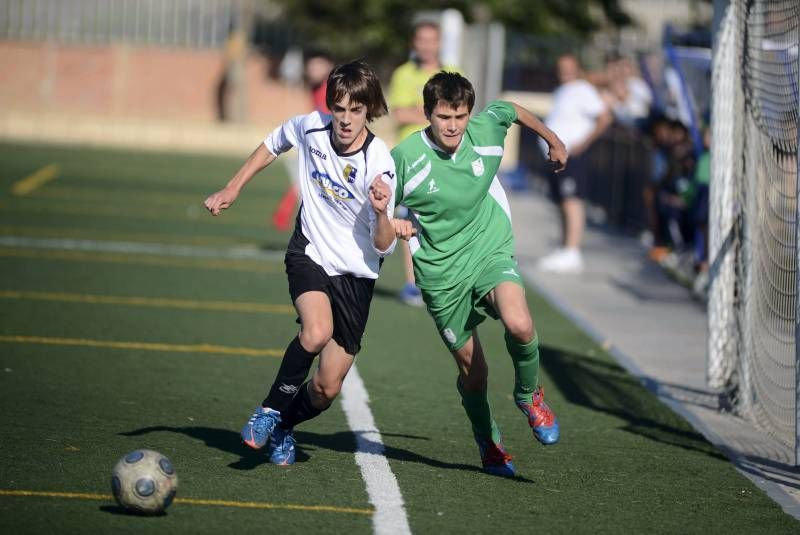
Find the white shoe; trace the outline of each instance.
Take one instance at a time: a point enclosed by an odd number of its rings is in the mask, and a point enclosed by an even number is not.
[[[540,260],[537,264],[537,269],[541,271],[547,272],[571,274],[578,274],[583,271],[584,265],[580,250],[575,248],[560,248]]]

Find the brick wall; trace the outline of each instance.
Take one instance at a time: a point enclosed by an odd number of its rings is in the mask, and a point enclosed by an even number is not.
[[[137,119],[214,122],[216,118],[216,92],[224,66],[222,51],[154,48],[125,45],[67,45],[43,42],[0,42],[0,109],[10,111],[53,113]],[[266,58],[255,54],[248,57],[245,67],[247,123],[272,126],[292,115],[310,111],[309,99],[302,88],[288,87],[276,81],[267,79],[269,65]]]

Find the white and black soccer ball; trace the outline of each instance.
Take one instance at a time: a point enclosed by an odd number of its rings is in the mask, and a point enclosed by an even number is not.
[[[111,481],[113,494],[118,504],[129,510],[144,514],[158,514],[162,512],[171,504],[177,491],[178,477],[172,464],[167,457],[156,451],[148,449],[140,449],[131,452],[120,459],[114,467]]]

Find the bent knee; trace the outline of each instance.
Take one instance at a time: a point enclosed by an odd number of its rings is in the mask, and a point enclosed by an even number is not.
[[[322,402],[328,405],[333,402],[341,391],[342,383],[339,381],[327,381],[318,379],[314,379],[312,382],[313,392],[318,401]]]
[[[533,321],[530,316],[526,316],[514,318],[506,323],[506,329],[509,335],[516,341],[523,344],[527,344],[533,339],[534,333]]]
[[[332,339],[333,329],[331,325],[317,324],[319,325],[304,325],[300,334],[300,340],[303,347],[310,353],[319,353],[328,343]]]

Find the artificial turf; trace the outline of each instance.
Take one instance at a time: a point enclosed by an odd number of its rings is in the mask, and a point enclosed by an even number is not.
[[[295,316],[279,308],[270,311],[213,309],[208,303],[290,304],[280,255],[289,235],[272,230],[267,221],[288,179],[277,164],[255,179],[234,207],[217,219],[202,210],[203,198],[225,182],[241,162],[231,159],[63,147],[0,144],[0,236],[34,240],[0,246],[0,445],[0,532],[222,532],[369,533],[372,529],[369,498],[353,455],[356,444],[339,404],[297,429],[298,463],[282,469],[239,444],[238,429],[264,395],[280,363],[279,357],[173,350],[177,346],[206,345],[281,351],[296,331]],[[542,382],[561,423],[561,443],[550,448],[538,445],[510,397],[514,376],[497,322],[480,328],[490,367],[490,398],[520,476],[510,481],[481,473],[477,451],[455,390],[456,369],[425,312],[399,304],[394,297],[403,277],[398,255],[386,261],[357,365],[370,396],[370,406],[402,493],[412,531],[419,533],[552,532],[776,533],[799,532],[798,525],[683,420],[660,403],[604,351],[531,290],[528,295],[542,343]],[[141,446],[157,449],[171,458],[180,476],[179,498],[231,502],[226,505],[174,504],[163,517],[146,518],[125,514],[108,498],[110,470],[120,456]],[[257,248],[266,254],[257,259],[123,252],[74,250],[41,245],[45,237],[103,242]],[[11,185],[50,163],[58,165],[58,177],[25,196],[12,195]],[[66,497],[14,495],[24,490],[101,496]],[[242,502],[257,502],[262,508],[243,508]]]

